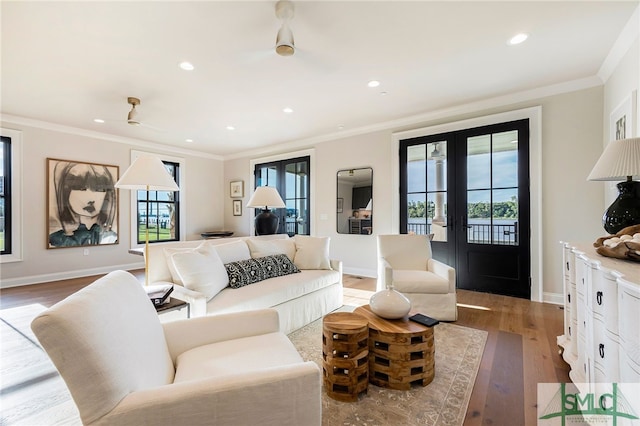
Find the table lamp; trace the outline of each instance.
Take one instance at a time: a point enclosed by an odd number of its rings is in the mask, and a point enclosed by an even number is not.
[[[247,205],[250,208],[262,208],[262,212],[255,217],[255,230],[257,235],[269,235],[274,234],[278,231],[279,220],[278,216],[273,213],[269,210],[269,207],[276,208],[282,208],[287,207],[275,187],[261,186],[256,188]]]
[[[149,276],[148,272],[149,268],[149,226],[149,191],[179,191],[179,187],[169,173],[160,159],[154,156],[145,154],[138,157],[125,172],[115,185],[116,188],[134,190],[146,190],[146,216],[145,223],[146,227],[145,238],[145,286],[149,285]]]
[[[640,224],[640,182],[633,180],[640,178],[640,137],[611,141],[605,148],[602,154],[589,175],[587,180],[596,181],[623,181],[617,184],[619,195],[603,215],[603,228],[610,234],[615,234],[623,228],[633,225]]]

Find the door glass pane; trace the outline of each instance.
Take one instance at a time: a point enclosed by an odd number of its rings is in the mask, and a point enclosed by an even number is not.
[[[492,149],[492,188],[506,188],[518,186],[518,131],[510,131],[508,132],[493,134]]]
[[[467,139],[467,189],[471,190],[476,189],[485,189],[490,187],[491,181],[491,135],[482,135],[473,137]]]
[[[518,231],[518,192],[516,187],[511,189],[505,189],[493,190],[493,209],[492,213],[493,225],[493,244],[506,245],[518,245],[517,237]]]
[[[421,144],[419,145],[409,146],[407,149],[407,191],[410,193],[421,192],[425,192],[426,158],[426,144]]]
[[[491,190],[474,190],[472,191],[467,191],[467,219],[468,223],[467,232],[467,242],[477,244],[491,244]]]
[[[427,217],[425,193],[419,193],[415,194],[407,194],[407,233],[412,233],[422,235],[430,233],[427,224]]]
[[[432,241],[447,241],[446,200],[446,192],[431,192],[427,194],[427,214],[428,234],[433,234]]]

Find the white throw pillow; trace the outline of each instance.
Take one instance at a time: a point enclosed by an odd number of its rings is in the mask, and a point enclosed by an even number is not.
[[[178,252],[171,255],[171,261],[184,286],[188,289],[204,294],[208,301],[216,295],[223,289],[228,286],[229,281],[225,266],[214,248],[210,245],[202,243],[199,247],[190,251]]]
[[[176,284],[184,286],[180,276],[176,270],[171,258],[173,254],[180,253],[187,253],[192,252],[198,248],[199,247],[179,248],[164,248],[163,250],[168,268],[172,277],[172,281]]]
[[[230,243],[220,244],[210,244],[210,246],[215,248],[223,264],[234,262],[251,258],[251,254],[247,245],[244,240],[239,240]]]
[[[314,237],[302,235],[297,235],[294,237],[296,249],[296,253],[294,259],[294,264],[300,269],[331,269],[329,258],[329,247],[330,237]]]
[[[285,238],[287,239],[269,240],[270,241],[251,239],[247,239],[246,242],[249,248],[252,258],[256,258],[279,254],[285,254],[293,262],[296,252],[296,247],[293,239]]]

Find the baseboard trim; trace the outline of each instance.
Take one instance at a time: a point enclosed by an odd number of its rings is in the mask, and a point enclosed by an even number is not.
[[[563,294],[555,293],[543,292],[543,303],[547,303],[559,305],[564,305],[564,296]]]
[[[22,277],[11,279],[2,279],[0,286],[2,289],[7,288],[37,284],[68,279],[78,278],[95,275],[105,274],[117,270],[131,270],[144,268],[144,263],[130,263],[132,264],[113,265],[95,268],[69,271]]]

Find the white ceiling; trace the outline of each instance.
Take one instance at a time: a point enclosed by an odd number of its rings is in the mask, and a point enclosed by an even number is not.
[[[596,76],[615,42],[638,5],[638,1],[495,2],[419,1],[298,1],[291,25],[297,50],[292,57],[277,57],[273,48],[280,22],[275,15],[275,1],[168,1],[79,1],[62,2],[1,1],[2,20],[1,113],[227,156],[269,145],[344,132],[493,97]],[[128,96],[140,97],[139,120],[160,130],[126,124]],[[506,45],[509,38],[519,32],[530,33],[529,41],[517,46]],[[196,69],[187,73],[177,66],[182,61],[191,61]],[[366,87],[371,78],[382,82],[378,88]],[[281,111],[287,105],[295,110],[289,115]],[[108,120],[103,124],[93,123],[94,117]]]

